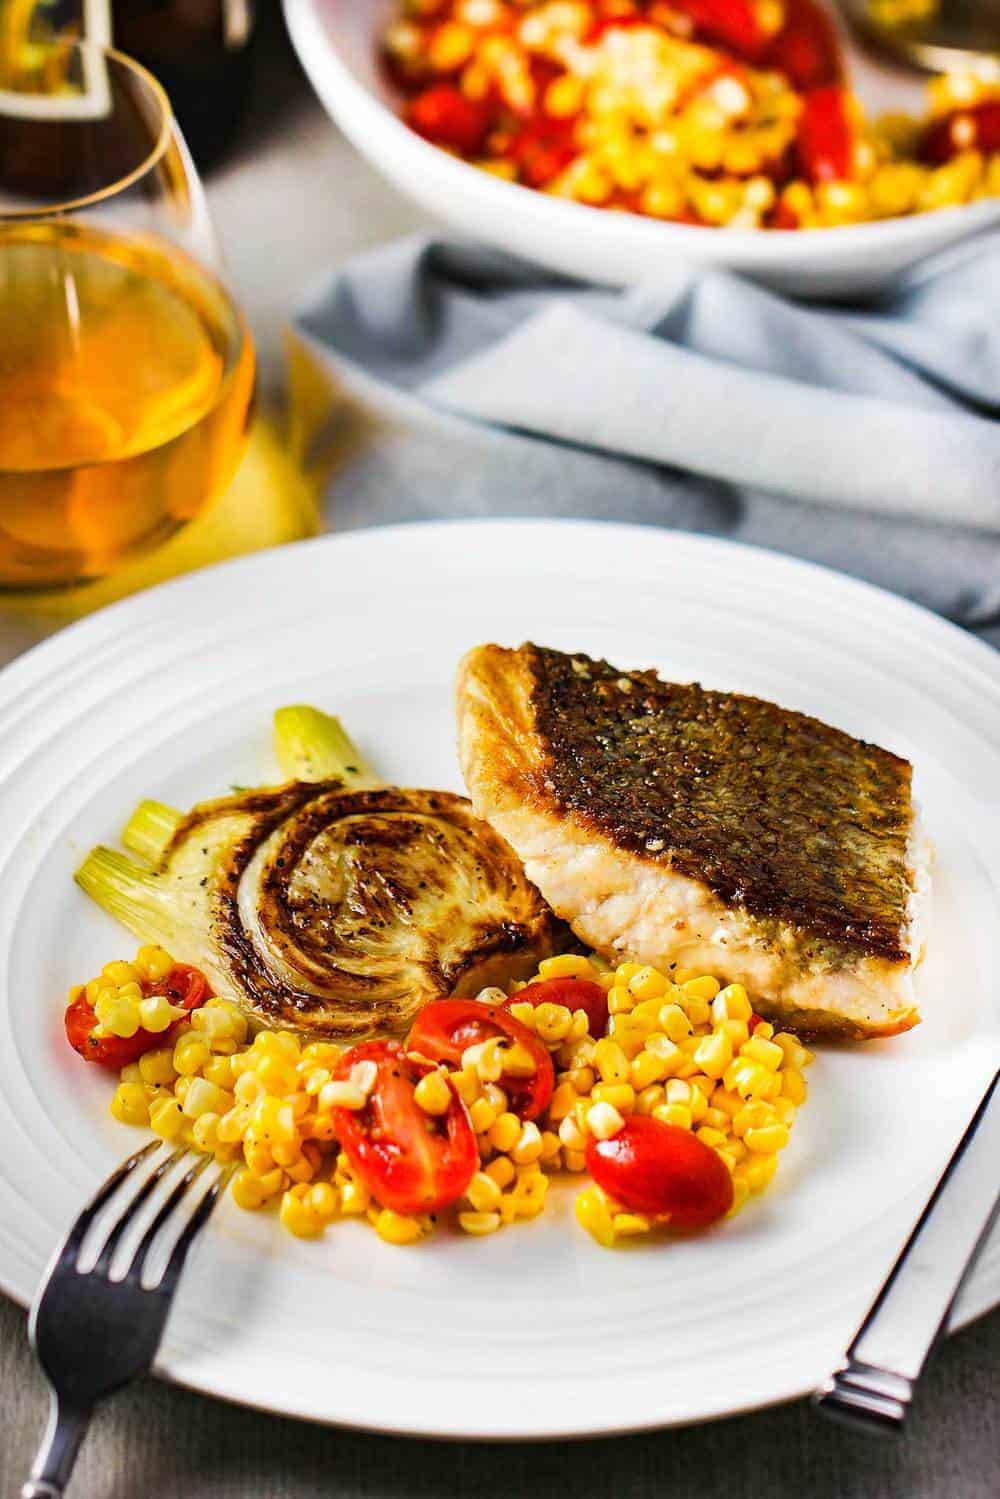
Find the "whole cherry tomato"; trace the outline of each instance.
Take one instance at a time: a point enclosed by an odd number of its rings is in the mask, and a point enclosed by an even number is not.
[[[629,1116],[622,1130],[609,1140],[590,1139],[586,1149],[586,1165],[597,1184],[625,1208],[638,1213],[654,1215],[668,1214],[672,1225],[684,1229],[701,1229],[725,1215],[733,1203],[733,1188],[729,1171],[717,1153],[688,1130],[662,1123],[651,1116]]]
[[[564,1006],[572,1011],[582,1008],[587,1013],[589,1033],[597,1039],[604,1036],[608,1020],[608,1006],[606,992],[596,983],[583,979],[570,977],[537,981],[527,986],[506,1001],[504,1008],[509,1009],[512,1005],[526,1003],[536,1007],[544,1003],[550,1003]]]
[[[805,95],[797,129],[796,150],[801,173],[812,183],[848,179],[852,176],[855,138],[847,91],[836,85],[813,90]]]
[[[924,135],[920,150],[921,159],[931,164],[942,164],[965,150],[976,150],[987,153],[1000,151],[1000,99],[994,99],[966,108],[960,108],[940,117],[932,122]]]
[[[554,1088],[554,1067],[549,1052],[533,1033],[513,1018],[503,1007],[462,999],[446,999],[433,1002],[420,1011],[409,1036],[408,1047],[433,1061],[459,1068],[463,1052],[469,1047],[497,1037],[510,1042],[519,1042],[530,1054],[535,1064],[533,1076],[525,1077],[504,1073],[499,1081],[508,1098],[511,1110],[527,1121],[538,1117],[547,1106]]]
[[[168,1045],[180,1022],[180,1018],[164,1031],[156,1033],[139,1028],[132,1037],[93,1034],[98,1026],[96,1011],[84,994],[67,1007],[64,1017],[65,1032],[71,1046],[84,1059],[118,1070],[134,1062],[147,1051]],[[207,980],[198,968],[176,963],[164,979],[154,982],[144,981],[141,985],[143,996],[163,995],[174,1005],[190,1011],[199,1007],[212,995]]]
[[[427,1070],[410,1061],[397,1041],[370,1041],[351,1048],[339,1062],[334,1076],[344,1080],[357,1062],[372,1061],[378,1070],[375,1083],[363,1110],[340,1108],[333,1110],[334,1128],[351,1165],[381,1205],[401,1213],[432,1213],[449,1205],[463,1195],[480,1163],[475,1137],[465,1106],[454,1090],[451,1105],[444,1116],[430,1116],[414,1101],[414,1088]]]
[[[494,106],[488,101],[471,100],[452,84],[437,84],[416,95],[406,104],[405,115],[407,123],[418,133],[434,144],[448,148],[463,155],[475,155],[482,150],[494,117]]]

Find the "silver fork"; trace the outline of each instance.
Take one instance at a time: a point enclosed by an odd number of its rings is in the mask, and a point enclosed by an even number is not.
[[[211,1162],[210,1156],[195,1156],[184,1147],[168,1150],[132,1195],[111,1224],[92,1269],[80,1270],[78,1262],[87,1231],[121,1185],[164,1144],[156,1139],[129,1157],[108,1179],[78,1217],[52,1261],[35,1298],[29,1321],[29,1338],[50,1386],[50,1416],[30,1477],[21,1490],[22,1499],[61,1499],[95,1406],[102,1399],[151,1367],[190,1246],[208,1219],[233,1168],[225,1168],[199,1198],[196,1185]],[[187,1157],[191,1163],[163,1201],[140,1240],[121,1279],[109,1278],[114,1253],[161,1181]],[[148,1287],[141,1280],[150,1253],[162,1230],[179,1222],[184,1223],[158,1279]]]

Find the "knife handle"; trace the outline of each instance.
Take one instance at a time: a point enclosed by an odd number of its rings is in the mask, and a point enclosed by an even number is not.
[[[824,1414],[867,1430],[891,1434],[901,1432],[922,1367],[942,1333],[954,1301],[989,1232],[1000,1205],[1000,1076],[997,1072],[894,1267],[848,1349],[844,1363],[813,1396],[813,1402]]]

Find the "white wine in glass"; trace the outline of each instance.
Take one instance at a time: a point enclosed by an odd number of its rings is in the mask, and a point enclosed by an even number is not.
[[[219,275],[219,255],[198,180],[162,89],[148,73],[126,57],[86,43],[33,47],[22,62],[0,50],[0,588],[56,588],[106,574],[127,558],[162,542],[211,503],[231,479],[244,447],[253,393],[254,355],[249,330]]]

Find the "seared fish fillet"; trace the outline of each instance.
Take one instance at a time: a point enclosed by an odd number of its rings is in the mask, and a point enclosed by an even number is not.
[[[760,1012],[803,1035],[863,1038],[894,1035],[919,1022],[910,973],[918,953],[917,908],[927,880],[911,799],[910,763],[813,719],[759,699],[661,680],[654,671],[623,671],[604,662],[527,644],[514,651],[487,644],[470,652],[461,664],[457,688],[460,761],[474,808],[514,848],[533,884],[582,941],[612,960],[703,968],[748,987]]]

